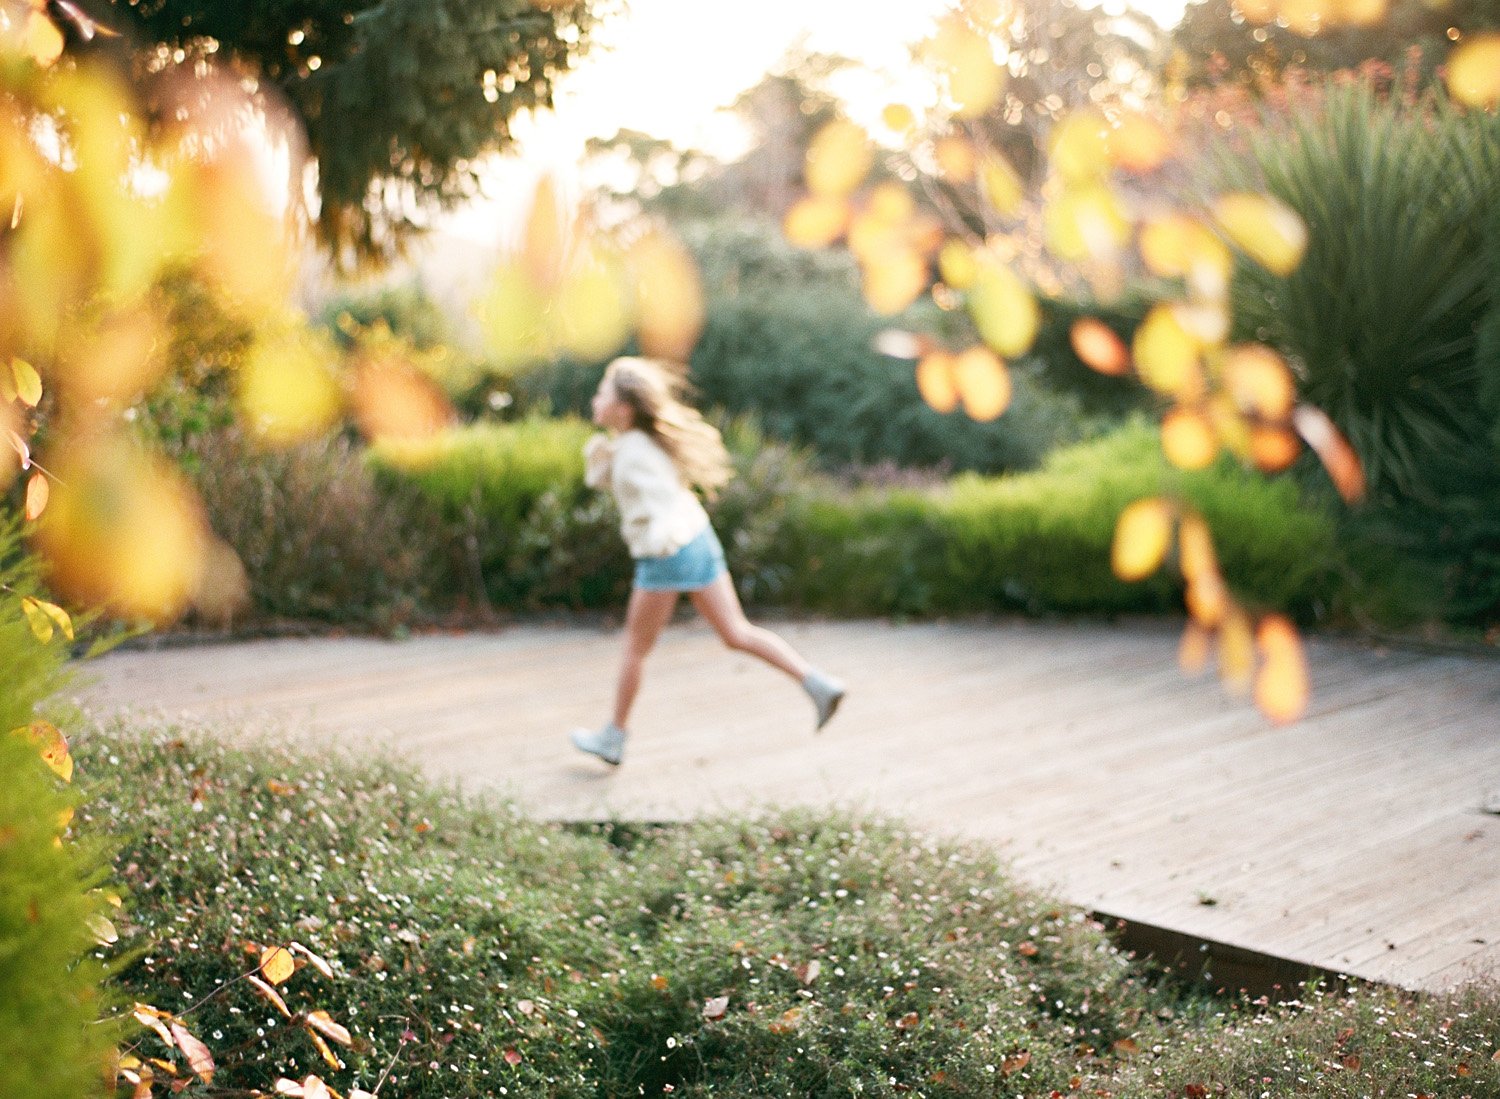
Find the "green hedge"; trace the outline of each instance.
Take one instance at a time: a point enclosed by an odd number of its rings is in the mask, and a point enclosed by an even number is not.
[[[0,583],[12,590],[0,594],[0,784],[0,1096],[18,1099],[83,1099],[101,1094],[105,1065],[115,1032],[100,1021],[105,1005],[101,989],[105,968],[93,957],[94,937],[88,922],[102,915],[108,903],[90,889],[97,884],[104,862],[96,843],[58,842],[61,816],[78,800],[44,764],[34,742],[14,730],[46,715],[45,704],[62,684],[66,644],[59,636],[47,645],[35,640],[23,617],[18,595],[36,591],[33,569],[19,554],[14,523],[0,525]]]
[[[932,488],[850,488],[813,471],[808,455],[772,445],[742,425],[728,434],[741,473],[713,511],[744,598],[759,604],[842,614],[1167,611],[1179,606],[1177,586],[1169,573],[1138,585],[1119,582],[1109,571],[1109,552],[1116,517],[1127,503],[1142,496],[1174,491],[1192,501],[1214,525],[1227,575],[1246,600],[1312,617],[1329,594],[1335,546],[1331,520],[1302,506],[1290,481],[1269,481],[1227,463],[1186,476],[1169,469],[1149,426],[1138,422],[1100,440],[1058,452],[1037,472],[997,478],[968,475]],[[449,576],[449,591],[470,591],[464,569],[478,569],[487,598],[502,606],[611,605],[628,587],[628,565],[607,496],[583,489],[580,448],[590,429],[578,421],[539,421],[472,427],[399,456],[388,448],[375,452],[381,479],[394,489],[416,489],[438,515],[434,536],[474,550]]]

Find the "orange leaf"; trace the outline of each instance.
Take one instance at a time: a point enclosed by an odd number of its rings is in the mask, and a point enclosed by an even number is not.
[[[28,480],[25,497],[24,512],[27,521],[34,521],[39,518],[45,509],[50,495],[50,486],[46,475],[36,470]]]
[[[1119,1055],[1128,1056],[1139,1052],[1139,1045],[1134,1039],[1126,1037],[1116,1040],[1113,1045],[1114,1051]]]
[[[1291,413],[1296,397],[1295,383],[1284,359],[1271,348],[1259,343],[1235,346],[1226,353],[1222,367],[1224,380],[1237,405],[1243,410],[1265,419],[1285,420]]]
[[[1288,723],[1300,717],[1305,710],[1309,695],[1308,671],[1302,645],[1294,626],[1281,615],[1268,615],[1259,625],[1256,639],[1264,660],[1255,684],[1255,700],[1258,708],[1275,723]]]
[[[296,968],[294,959],[288,950],[280,946],[269,946],[264,949],[260,958],[260,971],[271,985],[280,985],[293,975]]]
[[[318,1010],[307,1013],[306,1022],[308,1026],[335,1042],[348,1047],[353,1046],[353,1039],[349,1031],[341,1025],[333,1021],[326,1011]]]
[[[1220,572],[1211,533],[1205,521],[1196,512],[1182,516],[1179,532],[1179,561],[1183,576],[1191,581],[1207,577],[1220,578]]]
[[[680,362],[687,361],[703,329],[706,315],[705,297],[696,263],[686,248],[672,236],[662,231],[652,231],[634,243],[628,251],[628,263],[637,286],[638,326],[637,340],[644,355]]]
[[[883,316],[892,316],[904,310],[916,300],[928,286],[930,276],[928,262],[919,252],[908,246],[898,246],[885,249],[870,257],[864,266],[863,296],[872,310]]]
[[[657,974],[653,974],[650,979],[650,984],[652,988],[658,991],[665,991],[669,985],[668,979],[664,976]]]
[[[39,719],[16,730],[26,736],[38,750],[44,763],[65,782],[71,782],[74,766],[65,735],[49,721]]]
[[[896,1023],[897,1029],[904,1030],[916,1029],[920,1022],[920,1017],[916,1011],[905,1013]]]
[[[355,367],[352,400],[354,416],[362,432],[370,439],[417,440],[435,435],[453,420],[454,414],[446,398],[435,382],[414,365],[390,356],[366,358]]]
[[[1251,459],[1257,468],[1268,473],[1279,472],[1289,467],[1296,459],[1302,448],[1296,434],[1286,428],[1261,425],[1251,427],[1249,443]]]
[[[968,140],[960,136],[950,136],[938,140],[935,145],[935,154],[939,169],[943,176],[954,183],[966,183],[974,177],[978,159],[973,146]]]
[[[1297,431],[1321,459],[1341,497],[1348,503],[1358,502],[1366,492],[1362,466],[1357,456],[1342,434],[1325,413],[1314,406],[1303,404],[1297,406],[1293,412],[1293,423]]]
[[[1210,632],[1196,621],[1190,621],[1184,630],[1179,647],[1178,658],[1180,668],[1187,674],[1199,674],[1206,668],[1209,657],[1212,638]]]
[[[922,357],[916,367],[916,381],[921,398],[938,413],[950,413],[956,409],[959,397],[954,371],[955,357],[947,351],[935,350]]]
[[[1254,670],[1255,656],[1254,640],[1249,622],[1244,613],[1237,607],[1232,607],[1225,614],[1219,630],[1219,662],[1221,678],[1227,689],[1236,694],[1246,693],[1250,686]]]
[[[174,1021],[170,1025],[170,1030],[178,1046],[186,1057],[193,1073],[201,1078],[205,1084],[211,1084],[215,1068],[212,1056],[207,1047],[180,1024]]]
[[[1185,594],[1186,605],[1193,621],[1209,628],[1217,627],[1222,621],[1230,606],[1229,590],[1217,573],[1197,576],[1188,582]]]
[[[969,416],[976,421],[989,422],[999,417],[1009,405],[1012,393],[1011,381],[1004,363],[986,347],[976,346],[959,353],[953,364],[953,375],[957,391]]]
[[[37,64],[43,67],[48,67],[55,63],[63,53],[65,41],[57,26],[40,10],[30,12],[24,32],[24,52]]]
[[[308,1026],[305,1031],[315,1047],[328,1065],[335,1070],[340,1070],[344,1067],[343,1063],[317,1031]]]
[[[1133,502],[1125,508],[1118,519],[1113,541],[1111,560],[1115,575],[1125,581],[1140,580],[1156,571],[1164,560],[1172,535],[1173,508],[1163,498],[1147,498]]]
[[[1164,126],[1154,118],[1138,111],[1127,111],[1118,120],[1108,135],[1109,148],[1115,164],[1127,171],[1139,174],[1152,172],[1162,165],[1172,152],[1172,138]]]
[[[289,949],[294,953],[302,955],[316,969],[325,977],[330,979],[334,978],[334,972],[326,960],[300,943],[294,941],[289,944]]]
[[[292,1019],[292,1013],[279,993],[271,986],[252,974],[246,979],[252,988],[275,1007],[287,1019]]]
[[[1070,343],[1074,352],[1080,360],[1092,369],[1104,375],[1119,376],[1126,374],[1130,368],[1130,354],[1123,340],[1113,329],[1097,318],[1081,317],[1074,321],[1070,329]]]
[[[1023,1050],[1012,1056],[1007,1057],[1002,1060],[1001,1069],[1002,1075],[1008,1076],[1017,1073],[1026,1067],[1031,1062],[1031,1054],[1027,1051]]]

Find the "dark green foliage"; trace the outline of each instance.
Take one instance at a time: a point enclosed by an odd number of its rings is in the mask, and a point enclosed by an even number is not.
[[[78,800],[44,764],[35,745],[13,730],[42,716],[43,703],[62,685],[65,644],[59,638],[46,646],[34,639],[23,618],[17,593],[35,592],[34,569],[19,557],[14,523],[8,521],[0,535],[0,582],[14,591],[0,592],[0,778],[0,1095],[17,1099],[79,1099],[100,1094],[105,1061],[114,1033],[98,1022],[105,1006],[100,991],[105,969],[90,955],[95,941],[87,922],[107,909],[107,902],[87,890],[97,883],[102,860],[97,848],[70,841],[58,846],[60,816]]]
[[[1329,413],[1361,455],[1370,485],[1370,517],[1356,520],[1367,538],[1402,546],[1444,573],[1438,610],[1450,618],[1487,621],[1500,612],[1500,525],[1492,519],[1500,510],[1500,401],[1496,401],[1496,222],[1500,217],[1500,115],[1458,111],[1436,96],[1413,105],[1378,98],[1366,85],[1329,88],[1324,98],[1283,121],[1268,121],[1245,157],[1226,162],[1225,176],[1237,185],[1264,186],[1304,215],[1311,233],[1307,254],[1297,271],[1283,280],[1248,265],[1237,274],[1234,299],[1238,336],[1263,339],[1290,354],[1299,369],[1303,396]]]
[[[354,335],[358,330],[382,324],[392,333],[418,350],[427,351],[451,345],[454,341],[453,326],[440,306],[419,283],[386,286],[372,292],[343,294],[329,301],[321,308],[317,321],[330,333],[341,348],[348,350],[354,343]]]
[[[550,105],[554,82],[576,60],[603,5],[586,0],[533,5],[525,0],[284,0],[250,3],[230,0],[112,0],[104,21],[130,31],[148,43],[185,48],[192,60],[211,39],[240,64],[259,73],[287,97],[303,125],[318,168],[320,234],[339,249],[365,254],[388,251],[422,223],[404,199],[448,206],[477,193],[476,158],[510,143],[510,122],[520,111]]]

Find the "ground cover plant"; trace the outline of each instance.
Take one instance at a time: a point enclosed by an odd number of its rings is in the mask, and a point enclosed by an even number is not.
[[[121,838],[115,871],[129,891],[123,933],[135,960],[119,976],[121,994],[191,1015],[218,1060],[215,1089],[244,1089],[317,1072],[336,1086],[423,1099],[440,1096],[1074,1096],[1488,1096],[1500,1085],[1500,997],[1486,991],[1416,1003],[1394,993],[1310,991],[1282,1008],[1194,997],[1155,984],[1083,914],[1019,886],[984,850],[925,839],[898,826],[825,813],[782,812],[675,827],[546,825],[417,780],[396,761],[356,762],[264,745],[235,749],[221,735],[104,726],[76,745],[88,800],[80,821]],[[296,1022],[285,1020],[239,975],[254,968],[262,944],[295,940],[329,961],[329,977],[307,966],[280,987],[295,1018],[324,1009],[353,1032],[342,1070],[330,1068]]]

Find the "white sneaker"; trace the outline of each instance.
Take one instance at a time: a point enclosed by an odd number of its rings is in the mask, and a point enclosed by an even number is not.
[[[574,729],[570,735],[573,745],[581,751],[595,756],[612,765],[618,765],[622,759],[626,733],[611,723],[600,730]]]
[[[847,692],[844,684],[839,680],[829,677],[815,669],[807,675],[802,684],[804,689],[812,699],[816,708],[816,722],[815,731],[821,730],[833,716]]]

